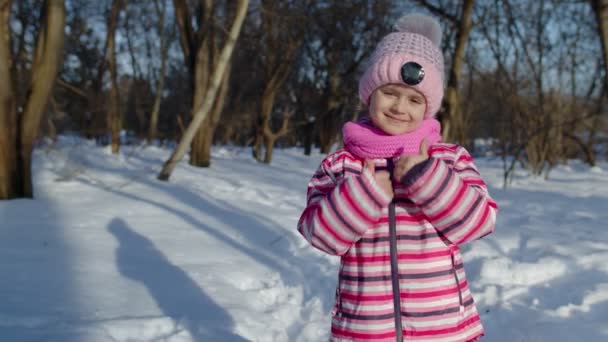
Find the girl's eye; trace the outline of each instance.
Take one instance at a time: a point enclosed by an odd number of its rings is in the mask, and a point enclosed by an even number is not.
[[[394,94],[392,91],[386,90],[385,89],[384,94],[388,96],[393,96]]]
[[[410,101],[413,103],[418,104],[422,104],[422,100],[421,99],[417,97],[412,97]]]

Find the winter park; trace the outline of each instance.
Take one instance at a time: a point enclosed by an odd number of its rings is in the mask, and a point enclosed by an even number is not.
[[[125,342],[136,341],[203,342],[440,341],[547,342],[608,341],[608,0],[546,1],[248,0],[223,1],[141,0],[0,0],[0,225],[0,342]]]

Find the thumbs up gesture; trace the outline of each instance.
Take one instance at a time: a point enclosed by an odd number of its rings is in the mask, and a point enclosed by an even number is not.
[[[420,149],[418,154],[414,155],[405,155],[400,158],[396,164],[393,175],[396,181],[400,181],[406,174],[411,169],[416,165],[429,159],[428,148],[429,150],[428,142],[424,138],[420,145]]]

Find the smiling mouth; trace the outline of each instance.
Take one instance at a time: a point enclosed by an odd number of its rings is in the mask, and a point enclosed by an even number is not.
[[[386,117],[392,120],[404,123],[408,123],[410,121],[408,120],[402,119],[393,115],[388,114],[384,114]]]

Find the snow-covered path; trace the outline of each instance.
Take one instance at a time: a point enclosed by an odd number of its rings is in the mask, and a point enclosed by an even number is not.
[[[127,148],[118,158],[88,142],[63,141],[58,150],[36,150],[36,200],[0,201],[0,336],[7,341],[323,341],[327,338],[338,260],[310,248],[294,229],[304,204],[306,183],[323,156],[304,157],[299,149],[277,151],[272,166],[255,163],[246,149],[216,148],[211,169],[196,169],[180,163],[169,183],[156,181],[156,172],[170,151],[157,148]],[[550,181],[533,180],[520,171],[511,190],[501,191],[501,162],[486,158],[477,162],[500,206],[497,232],[464,248],[467,274],[485,324],[488,341],[608,341],[608,170],[608,163],[592,169],[578,163],[553,170]]]

